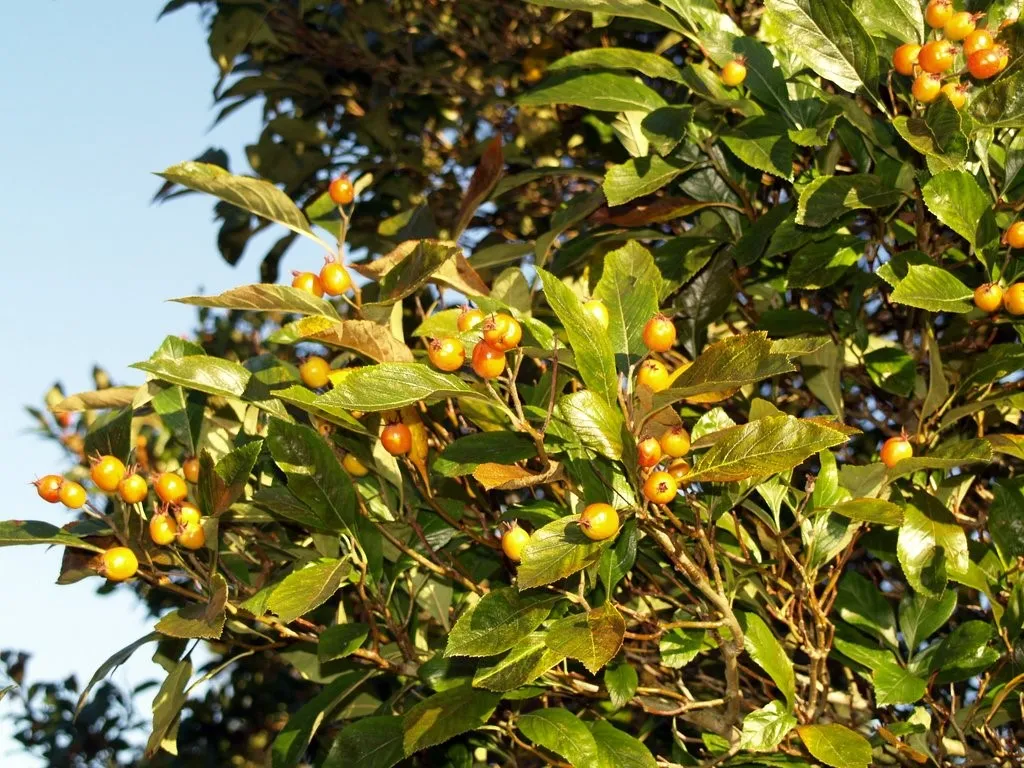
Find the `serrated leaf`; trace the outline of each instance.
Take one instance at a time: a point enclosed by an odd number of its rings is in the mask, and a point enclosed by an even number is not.
[[[965,575],[970,563],[966,534],[947,509],[936,498],[919,491],[904,508],[904,523],[899,530],[897,545],[897,555],[908,581],[915,591],[930,597],[941,598],[948,576]]]
[[[385,715],[363,718],[345,727],[334,742],[321,768],[350,768],[355,765],[361,768],[392,768],[406,756],[403,746],[404,735],[403,718],[398,716]]]
[[[970,620],[959,625],[946,637],[942,640],[931,659],[929,666],[930,671],[937,672],[936,682],[940,684],[963,681],[977,675],[1000,658],[1001,653],[988,645],[997,635],[996,628],[988,621]]]
[[[545,640],[547,647],[556,652],[581,661],[591,673],[595,673],[615,656],[622,644],[625,630],[625,623],[620,613],[610,602],[587,613],[574,614],[549,625]]]
[[[347,657],[360,647],[368,636],[369,628],[366,624],[358,623],[346,623],[332,626],[321,632],[317,646],[317,655],[321,664],[330,661]]]
[[[190,296],[172,299],[175,302],[194,306],[240,310],[290,313],[339,319],[338,313],[332,304],[305,291],[289,286],[260,283],[236,287],[215,296]]]
[[[555,412],[558,418],[566,424],[583,445],[615,461],[622,456],[622,435],[624,424],[620,409],[614,407],[590,390],[581,390],[562,396],[558,401]]]
[[[881,706],[913,704],[922,698],[927,688],[927,682],[915,676],[902,666],[894,661],[889,661],[873,670],[872,682],[874,686],[876,703]]]
[[[318,342],[328,346],[352,350],[376,362],[412,362],[414,358],[408,346],[394,336],[387,326],[367,320],[349,320],[333,321],[324,317],[309,317],[287,325],[269,337],[268,341],[276,343],[294,343],[298,341]]]
[[[666,10],[647,0],[527,0],[530,4],[560,9],[582,11],[594,14],[604,14],[639,19],[655,23],[668,29],[681,33],[686,31],[674,16]]]
[[[574,766],[597,766],[599,758],[597,744],[593,735],[576,714],[564,709],[547,708],[529,712],[519,717],[517,723],[519,730],[535,744],[543,747],[565,758]]]
[[[907,646],[913,654],[920,643],[928,638],[948,622],[956,608],[957,600],[957,590],[945,590],[940,598],[932,598],[913,592],[907,592],[900,603],[899,618],[900,628]]]
[[[903,523],[903,514],[902,507],[896,504],[885,500],[872,498],[859,498],[842,502],[829,507],[830,511],[834,512],[856,522],[867,522],[896,527]]]
[[[752,613],[736,613],[744,633],[744,647],[753,660],[771,677],[785,697],[791,710],[795,701],[795,677],[792,662],[784,648],[768,626],[760,617]]]
[[[518,570],[518,589],[523,590],[552,583],[581,570],[596,562],[599,558],[605,542],[596,542],[585,536],[578,523],[580,516],[567,516],[552,522],[534,532],[524,548]]]
[[[786,710],[785,705],[778,701],[772,701],[763,707],[748,714],[743,719],[740,743],[740,749],[758,752],[771,752],[780,744],[785,737],[797,724],[796,718]]]
[[[37,521],[10,520],[0,522],[0,547],[39,544],[57,544],[102,553],[104,549],[47,522]]]
[[[631,159],[621,164],[612,166],[606,173],[602,188],[609,205],[614,206],[622,205],[636,198],[648,195],[660,189],[682,174],[693,168],[693,163],[653,155],[651,156]]]
[[[867,739],[858,733],[842,725],[834,724],[826,724],[801,726],[797,729],[801,738],[811,755],[827,765],[836,768],[866,768],[872,763],[872,748]]]
[[[215,640],[221,637],[226,619],[226,608],[228,597],[228,588],[225,578],[218,573],[211,576],[210,596],[206,604],[191,604],[175,610],[162,617],[155,627],[157,631],[166,636],[180,638],[198,638]]]
[[[328,558],[322,558],[288,575],[272,591],[267,602],[267,608],[278,616],[281,622],[287,624],[311,611],[325,602],[337,591],[353,568],[347,560]]]
[[[793,176],[792,166],[795,147],[788,135],[788,127],[780,116],[763,115],[747,119],[721,135],[722,142],[744,163],[753,168],[787,180],[792,180]]]
[[[495,666],[479,668],[474,675],[473,686],[499,692],[507,692],[531,682],[563,660],[565,656],[548,648],[544,641],[544,633],[535,632],[512,648]]]
[[[656,768],[657,763],[647,746],[639,740],[615,727],[605,719],[591,724],[591,732],[597,744],[599,768],[620,768],[625,765],[631,768]]]
[[[595,110],[612,112],[631,111],[649,112],[667,104],[657,92],[630,76],[612,72],[562,72],[546,78],[541,84],[518,97],[517,103],[526,106],[540,106],[554,104],[566,104]]]
[[[430,403],[452,397],[486,399],[486,396],[474,390],[455,375],[438,372],[423,364],[395,362],[361,367],[354,370],[330,391],[318,398],[317,402],[329,406],[372,412],[396,409],[423,401]]]
[[[547,617],[556,598],[548,594],[523,594],[512,588],[501,588],[490,592],[459,618],[449,634],[444,656],[489,656],[498,654],[510,649],[533,632]]]
[[[660,292],[664,280],[649,251],[634,240],[605,256],[602,274],[593,294],[604,303],[609,313],[609,325],[608,332],[619,372],[625,372],[628,367],[647,352],[642,340],[642,334],[645,324],[658,310]]]
[[[618,664],[607,666],[604,672],[603,679],[613,707],[619,709],[626,705],[635,695],[638,684],[638,676],[636,670],[627,661]]]
[[[900,281],[890,295],[890,299],[894,302],[937,312],[967,313],[973,308],[969,301],[974,292],[948,271],[933,265],[911,265],[908,271],[907,277]]]
[[[129,386],[119,386],[88,392],[82,392],[66,397],[51,409],[54,414],[79,412],[89,410],[100,410],[112,408],[122,408],[131,406],[139,391],[139,387]]]
[[[986,243],[978,241],[987,214],[991,213],[992,201],[973,176],[965,171],[949,170],[933,176],[922,188],[922,194],[929,211],[943,223],[965,238],[972,248],[977,248]]]
[[[496,694],[474,688],[467,683],[437,693],[416,704],[406,712],[402,722],[404,734],[403,747],[407,756],[427,747],[442,743],[455,736],[483,725],[490,717],[501,698]]]
[[[571,69],[583,69],[632,70],[649,77],[661,78],[679,83],[683,82],[680,72],[670,61],[660,55],[627,48],[605,47],[577,51],[556,60],[546,67],[548,72],[553,72]]]
[[[819,176],[801,190],[797,209],[796,224],[810,227],[823,227],[852,210],[881,208],[896,204],[903,198],[903,192],[887,183],[879,176],[867,174],[850,174],[841,176]]]
[[[690,662],[705,648],[706,630],[693,630],[673,629],[662,636],[659,642],[659,652],[662,666],[672,669],[680,669]]]
[[[992,129],[1001,128],[1024,128],[1024,72],[1019,71],[1009,77],[1000,79],[984,88],[972,99],[970,107],[972,116],[978,124]]]

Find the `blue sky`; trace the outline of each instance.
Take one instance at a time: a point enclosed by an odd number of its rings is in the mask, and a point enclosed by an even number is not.
[[[159,180],[150,173],[195,156],[211,144],[228,149],[235,172],[242,171],[244,143],[257,139],[261,120],[258,106],[238,113],[212,131],[212,88],[216,75],[198,13],[190,8],[155,21],[163,2],[35,0],[0,3],[0,137],[0,313],[6,368],[0,390],[0,483],[5,490],[5,508],[0,517],[67,522],[68,512],[39,500],[28,482],[38,475],[65,468],[59,450],[35,436],[22,406],[34,403],[59,378],[69,393],[92,388],[91,366],[101,363],[119,383],[141,383],[142,375],[126,366],[147,357],[166,333],[187,333],[193,326],[194,310],[165,300],[198,291],[214,292],[257,279],[259,258],[279,232],[259,242],[236,269],[224,264],[216,250],[211,200],[193,196],[155,207],[149,204]],[[75,673],[83,685],[103,659],[150,629],[129,594],[98,598],[96,578],[61,588],[55,585],[61,550],[25,547],[0,549],[0,647],[30,651],[29,680],[56,679]],[[160,673],[144,649],[113,678],[128,687]],[[41,762],[18,753],[6,726],[0,724],[0,763],[9,768],[41,766]],[[314,247],[289,253],[281,274],[303,265],[318,266],[320,258]]]

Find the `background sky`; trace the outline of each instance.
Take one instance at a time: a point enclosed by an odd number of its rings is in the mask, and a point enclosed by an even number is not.
[[[0,322],[6,365],[0,384],[0,485],[6,493],[0,519],[39,519],[61,524],[71,518],[61,506],[43,503],[28,483],[39,475],[67,468],[59,448],[29,433],[33,424],[25,412],[58,379],[69,393],[92,389],[91,367],[100,363],[118,384],[141,384],[143,375],[126,367],[149,356],[167,333],[187,333],[193,328],[194,310],[165,300],[199,291],[213,293],[257,279],[259,258],[279,232],[254,242],[236,269],[223,262],[217,252],[211,199],[193,195],[157,207],[149,203],[160,181],[150,173],[195,156],[211,144],[229,150],[234,172],[247,172],[242,147],[259,136],[259,105],[252,105],[213,130],[212,90],[218,71],[208,55],[205,29],[196,9],[188,8],[156,21],[164,1],[116,0],[0,1],[0,271]],[[106,657],[151,629],[142,610],[128,593],[97,597],[97,578],[58,588],[55,583],[61,556],[60,548],[17,547],[0,549],[0,647],[32,652],[27,682],[77,676],[82,686]],[[153,647],[145,647],[112,677],[119,684],[129,688],[162,672],[149,659]],[[0,764],[7,768],[37,768],[42,762],[21,753],[6,724],[0,722]],[[282,265],[282,275],[303,264],[318,268],[320,259],[314,247],[292,249]]]

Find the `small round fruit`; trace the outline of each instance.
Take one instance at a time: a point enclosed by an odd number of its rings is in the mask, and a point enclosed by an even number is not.
[[[115,492],[126,471],[125,466],[116,456],[104,455],[94,462],[91,468],[91,478],[94,484],[105,492]]]
[[[611,505],[604,503],[594,503],[587,506],[580,515],[579,524],[584,534],[589,538],[596,541],[602,541],[615,535],[619,528],[619,520],[617,512]]]
[[[689,474],[691,467],[689,463],[684,459],[677,459],[668,466],[667,471],[670,476],[676,481],[677,485],[681,485],[683,483],[685,476]]]
[[[907,76],[913,75],[914,69],[918,62],[918,59],[922,46],[914,43],[907,43],[898,47],[894,53],[892,61],[893,67],[899,74]]]
[[[589,315],[602,330],[608,330],[610,321],[608,309],[604,303],[597,299],[591,299],[583,304],[582,308],[585,314]]]
[[[1024,283],[1016,283],[1008,287],[1004,295],[1004,306],[1009,313],[1016,316],[1024,315]]]
[[[466,332],[483,322],[485,318],[483,311],[477,308],[470,308],[467,306],[462,309],[457,321],[457,327],[460,332]]]
[[[163,513],[159,513],[151,517],[149,524],[149,531],[151,540],[156,544],[160,546],[165,546],[170,544],[175,540],[177,533],[177,525],[170,514]]]
[[[530,539],[530,534],[522,528],[514,524],[501,536],[501,544],[503,552],[512,562],[519,563],[522,558],[522,554],[523,550]]]
[[[977,18],[975,15],[965,11],[961,11],[952,14],[944,25],[944,32],[946,39],[954,41],[960,41],[966,38],[970,34],[975,31]]]
[[[205,532],[201,524],[194,524],[180,528],[177,534],[177,541],[180,546],[190,550],[196,550],[200,549],[204,546],[206,541]]]
[[[200,509],[193,504],[186,502],[181,505],[177,512],[177,516],[178,524],[183,527],[200,523],[202,519],[202,515]]]
[[[381,434],[380,440],[387,451],[393,455],[403,455],[408,453],[412,446],[412,436],[410,428],[405,424],[400,422],[396,422],[385,427]]]
[[[678,489],[678,483],[669,472],[659,471],[651,474],[644,483],[643,489],[644,495],[650,502],[663,505],[671,502],[676,496]]]
[[[991,33],[986,29],[976,29],[968,34],[963,41],[963,49],[966,56],[969,56],[979,51],[989,49],[995,47],[995,41]]]
[[[967,98],[966,93],[968,86],[957,82],[951,82],[942,86],[941,91],[948,99],[955,109],[960,110],[966,104]]]
[[[649,388],[654,392],[660,392],[666,389],[669,385],[670,380],[668,371],[665,365],[658,360],[650,359],[646,359],[640,365],[637,375],[637,382],[638,386],[645,386]]]
[[[638,460],[638,464],[644,468],[649,468],[658,464],[662,457],[662,449],[660,444],[657,439],[651,437],[640,441],[637,446]]]
[[[148,485],[144,477],[138,474],[131,474],[123,478],[118,487],[118,492],[123,502],[130,504],[140,503],[145,500],[148,494]]]
[[[930,103],[935,101],[939,96],[941,92],[941,79],[936,76],[928,74],[922,74],[915,79],[912,88],[912,92],[916,100],[922,103]]]
[[[686,429],[681,426],[677,426],[670,429],[663,433],[659,440],[660,447],[664,455],[674,458],[678,458],[685,455],[689,452],[691,443],[690,436]]]
[[[39,497],[50,503],[55,503],[60,500],[60,492],[64,479],[62,476],[50,474],[36,480],[33,484],[36,486]]]
[[[926,72],[932,74],[940,74],[950,69],[953,65],[957,48],[947,41],[941,40],[928,42],[923,46],[918,58],[919,65]]]
[[[658,314],[648,320],[643,330],[642,335],[643,342],[649,350],[657,352],[666,352],[674,346],[676,338],[676,330],[671,320],[664,315]]]
[[[322,297],[325,292],[318,276],[311,272],[294,272],[294,277],[292,283],[293,287],[317,297]]]
[[[342,460],[342,464],[345,470],[354,477],[362,477],[369,474],[369,470],[353,453],[347,453]]]
[[[319,280],[324,291],[327,295],[334,296],[340,296],[352,287],[352,283],[351,276],[344,265],[336,261],[327,261],[322,269],[319,276]]]
[[[62,483],[59,490],[59,500],[67,507],[73,509],[78,509],[84,506],[87,500],[87,494],[83,486],[77,482],[65,480]]]
[[[887,467],[891,468],[904,459],[910,459],[913,455],[913,449],[911,444],[907,438],[903,435],[890,438],[883,443],[880,452],[880,456],[881,460]]]
[[[335,204],[341,206],[350,204],[354,198],[354,187],[349,177],[343,174],[330,182],[328,192],[331,199]]]
[[[975,289],[974,294],[974,302],[977,308],[989,314],[997,312],[1003,304],[1003,290],[998,283],[988,283],[982,285]]]
[[[466,354],[463,343],[458,338],[451,337],[432,341],[428,344],[428,356],[431,363],[441,371],[450,372],[459,370],[465,362]]]
[[[176,474],[170,472],[166,472],[159,475],[155,484],[155,489],[158,496],[164,503],[171,504],[177,504],[186,498],[187,494],[187,487],[183,478]]]
[[[187,482],[193,484],[197,484],[199,480],[200,468],[200,463],[198,457],[190,457],[185,460],[182,466],[182,472]]]
[[[485,321],[482,327],[484,341],[496,349],[503,351],[508,351],[518,346],[522,336],[522,327],[516,319],[504,313],[497,313]]]
[[[975,52],[967,58],[967,69],[974,78],[982,80],[992,78],[1001,71],[1001,60],[1002,54],[1000,49],[992,48]]]
[[[327,386],[329,382],[330,366],[326,360],[318,356],[309,356],[299,367],[300,378],[305,385],[312,389],[319,389]]]
[[[105,551],[102,556],[103,572],[107,579],[117,582],[126,580],[135,575],[138,569],[138,559],[132,550],[126,547],[114,547]]]
[[[1024,221],[1017,221],[1010,225],[1010,227],[1005,231],[1003,239],[1006,244],[1012,248],[1017,249],[1024,249]]]
[[[747,75],[747,69],[745,59],[739,58],[727,62],[723,67],[720,74],[721,81],[727,86],[734,87],[741,85],[744,81]]]
[[[484,379],[492,379],[497,377],[505,370],[505,357],[503,351],[496,349],[482,340],[475,346],[472,357],[472,368],[477,375]]]
[[[925,11],[925,19],[930,27],[934,29],[943,28],[953,14],[953,7],[952,0],[931,0],[928,4]]]

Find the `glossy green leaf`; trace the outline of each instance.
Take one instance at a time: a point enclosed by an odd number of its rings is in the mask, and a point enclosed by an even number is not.
[[[385,304],[396,302],[410,295],[431,281],[444,264],[455,257],[460,252],[456,244],[432,240],[421,240],[403,251],[404,257],[380,278],[378,303]]]
[[[895,616],[890,602],[874,583],[855,571],[846,571],[839,583],[839,587],[835,603],[835,609],[841,619],[854,626],[858,627],[879,638],[892,648],[898,647]]]
[[[367,366],[354,370],[329,392],[316,400],[323,405],[370,412],[395,409],[422,401],[430,403],[450,397],[471,398],[485,398],[454,375],[442,373],[420,363],[400,363],[396,362]]]
[[[744,645],[747,652],[753,660],[759,666],[771,677],[785,697],[791,710],[795,701],[795,677],[792,662],[787,652],[768,626],[757,614],[740,612],[737,616],[744,633]]]
[[[883,208],[896,204],[902,199],[903,193],[877,176],[866,174],[852,174],[840,176],[819,176],[800,191],[796,220],[797,224],[810,227],[823,227],[852,210]]]
[[[610,602],[587,613],[574,614],[552,623],[549,627],[545,639],[548,648],[565,656],[579,660],[591,673],[595,673],[615,656],[622,644],[625,630],[625,622],[618,610]]]
[[[269,597],[267,604],[268,609],[277,615],[281,622],[286,624],[306,614],[330,599],[339,588],[353,568],[347,560],[323,558],[289,574],[281,583],[275,586]]]
[[[897,663],[891,661],[873,670],[872,681],[874,686],[876,703],[881,706],[911,704],[920,700],[927,689],[927,682],[914,675]]]
[[[332,304],[305,291],[289,286],[260,283],[230,289],[218,295],[208,296],[198,295],[172,299],[176,302],[201,307],[249,311],[278,312],[316,316],[321,316],[337,320],[340,317]]]
[[[521,732],[536,745],[541,746],[568,760],[573,766],[597,766],[599,762],[597,744],[593,735],[586,725],[576,714],[562,708],[549,708],[529,712],[519,717],[516,724]]]
[[[631,570],[636,560],[638,540],[639,536],[635,517],[631,518],[622,525],[613,545],[605,549],[601,554],[598,571],[599,576],[609,594],[614,591],[615,587]]]
[[[919,0],[854,0],[852,8],[855,16],[861,20],[868,32],[877,37],[888,36],[896,40],[922,42],[925,31],[924,15]]]
[[[706,640],[706,630],[693,630],[673,629],[662,636],[659,642],[659,651],[662,666],[672,669],[678,669],[683,667],[695,658],[705,648]]]
[[[622,456],[622,434],[624,426],[620,408],[610,404],[590,390],[581,390],[562,396],[558,401],[555,412],[558,418],[565,423],[583,445],[615,461]]]
[[[978,124],[991,128],[1024,128],[1024,72],[1019,71],[1011,76],[1000,79],[984,88],[972,99],[970,107],[972,116]]]
[[[788,135],[788,129],[784,120],[778,116],[763,115],[745,120],[721,135],[721,140],[737,158],[750,167],[790,181],[793,176],[792,164],[795,147]]]
[[[911,652],[916,652],[918,644],[926,640],[948,622],[956,608],[957,600],[957,590],[947,589],[940,598],[931,598],[918,593],[908,592],[900,602],[899,617],[900,629],[904,636],[904,641]]]
[[[609,313],[609,326],[608,331],[619,371],[623,372],[647,352],[642,340],[643,329],[648,320],[658,311],[659,297],[664,281],[649,251],[634,240],[605,256],[602,274],[593,295],[604,303]]]
[[[403,717],[384,715],[363,718],[345,727],[334,742],[321,768],[349,768],[354,765],[363,768],[392,768],[405,757]]]
[[[979,237],[984,222],[992,207],[992,200],[971,174],[965,171],[949,170],[933,176],[922,188],[923,198],[930,212],[944,224],[952,229],[966,239],[972,248],[980,247],[985,244]]]
[[[692,118],[693,108],[688,105],[672,105],[656,109],[646,114],[641,121],[641,132],[648,141],[651,149],[658,155],[666,156],[679,144],[685,134],[687,126]]]
[[[1024,478],[999,478],[994,484],[992,489],[994,496],[989,512],[988,529],[994,545],[1005,563],[1009,564],[1024,555]]]
[[[1002,655],[1000,651],[988,645],[996,638],[996,628],[987,621],[971,620],[961,624],[942,640],[930,661],[929,670],[938,673],[936,682],[940,684],[966,680],[978,674],[997,661]]]
[[[487,722],[501,698],[493,693],[475,688],[467,683],[458,686],[441,691],[417,703],[406,712],[403,721],[404,738],[403,743],[405,754],[410,755],[424,748],[442,743],[455,736],[478,727]]]
[[[867,522],[896,527],[903,523],[903,514],[902,507],[886,500],[870,498],[857,498],[833,505],[828,509],[855,522]]]
[[[833,723],[801,726],[797,729],[801,739],[812,756],[829,766],[836,768],[866,768],[872,763],[872,749],[869,741],[862,735],[840,724]]]
[[[531,682],[560,662],[565,658],[563,654],[553,651],[546,646],[543,633],[537,631],[521,641],[493,666],[479,668],[474,675],[473,686],[499,692],[507,692]]]
[[[763,707],[747,714],[743,719],[740,745],[740,749],[756,752],[771,752],[780,744],[785,737],[797,724],[796,718],[786,710],[785,705],[778,701],[772,701]]]
[[[893,302],[938,312],[968,313],[974,306],[969,302],[974,292],[948,271],[933,265],[911,265],[906,277],[900,281],[889,296]]]
[[[626,705],[635,695],[638,684],[638,676],[634,667],[625,661],[620,663],[607,666],[604,672],[603,679],[613,707],[619,709]]]
[[[366,624],[358,623],[347,623],[330,626],[321,633],[317,647],[317,656],[321,663],[337,659],[345,658],[361,647],[368,636],[369,628]]]
[[[635,158],[609,168],[605,177],[603,185],[604,194],[610,206],[622,205],[636,198],[653,193],[670,183],[674,179],[692,168],[693,164],[671,158],[663,158],[657,155]]]
[[[821,241],[812,241],[798,250],[793,256],[787,275],[788,282],[793,288],[818,289],[830,286],[840,280],[850,267],[857,263],[860,257],[859,248],[862,244],[859,239],[851,236],[838,235]]]
[[[57,527],[49,523],[40,521],[9,520],[0,522],[0,547],[39,544],[55,544],[102,553],[102,548],[90,543],[66,530]]]
[[[914,359],[903,350],[892,347],[881,347],[866,354],[864,358],[865,367],[873,382],[882,390],[904,397],[908,397],[912,394],[916,380],[916,365]]]
[[[908,581],[915,591],[930,597],[940,598],[949,575],[965,574],[970,563],[966,534],[947,509],[932,496],[918,492],[904,508],[904,524],[899,530],[897,549],[898,558]]]
[[[433,463],[433,470],[444,477],[457,477],[472,473],[482,463],[513,464],[536,456],[536,445],[526,437],[517,433],[502,431],[494,431],[471,434],[460,438],[449,444]]]
[[[657,762],[646,745],[639,740],[617,728],[606,720],[599,720],[589,727],[596,743],[598,760],[596,765],[600,768],[618,768],[625,766],[632,768],[656,768]]]
[[[683,28],[672,14],[649,0],[527,0],[530,4],[554,8],[587,12],[593,14],[605,14],[648,21],[678,32],[684,32]]]
[[[650,77],[666,79],[678,83],[683,83],[679,70],[665,58],[656,54],[626,48],[606,47],[576,51],[553,62],[547,68],[548,73],[570,69],[588,69],[631,70]]]
[[[584,535],[578,524],[579,516],[567,516],[548,524],[534,532],[524,548],[518,570],[518,589],[523,590],[552,583],[592,565],[599,559],[604,542],[595,542]]]
[[[529,106],[564,104],[607,112],[636,111],[648,112],[666,105],[665,101],[657,92],[630,76],[612,72],[562,72],[546,78],[542,83],[518,97],[517,101],[520,105]]]
[[[521,593],[512,588],[501,588],[490,592],[459,618],[448,636],[445,656],[489,656],[498,654],[510,649],[533,632],[547,617],[556,598],[546,593],[531,594]]]

